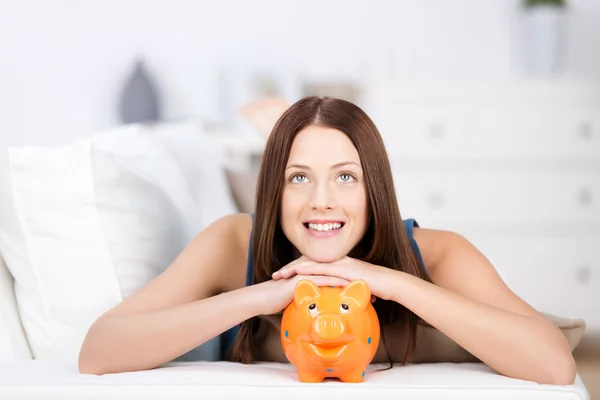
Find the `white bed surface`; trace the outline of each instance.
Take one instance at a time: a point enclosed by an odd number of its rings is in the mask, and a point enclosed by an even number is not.
[[[298,381],[290,364],[266,363],[248,365],[220,362],[185,362],[171,363],[154,370],[98,376],[80,374],[55,364],[40,361],[0,362],[0,399],[129,399],[134,398],[157,399],[218,399],[222,398],[265,399],[281,399],[284,395],[292,399],[309,399],[313,398],[374,400],[389,399],[559,399],[588,400],[589,396],[579,377],[573,386],[540,385],[535,383],[503,377],[495,373],[483,364],[430,364],[399,366],[383,371],[377,371],[387,365],[371,365],[367,371],[365,382],[356,384],[327,381],[316,384],[305,384]]]

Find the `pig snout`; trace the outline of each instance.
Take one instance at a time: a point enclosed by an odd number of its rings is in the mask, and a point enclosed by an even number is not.
[[[344,324],[342,320],[339,316],[335,315],[323,315],[315,319],[313,328],[316,336],[322,340],[331,341],[341,338],[344,333],[345,329]]]

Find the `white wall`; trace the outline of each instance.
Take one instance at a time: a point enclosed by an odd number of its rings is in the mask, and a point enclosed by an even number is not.
[[[458,228],[482,248],[518,292],[543,310],[567,316],[582,316],[600,333],[598,293],[598,191],[597,170],[600,91],[596,90],[600,73],[600,0],[571,0],[564,76],[576,79],[576,84],[522,85],[510,81],[523,75],[518,0],[226,0],[212,1],[186,0],[72,0],[0,0],[0,161],[6,146],[28,143],[59,143],[95,133],[117,124],[118,95],[136,55],[144,55],[157,79],[165,102],[165,118],[189,117],[216,118],[225,93],[219,89],[220,70],[230,78],[232,102],[239,103],[244,96],[243,81],[247,75],[262,69],[273,70],[292,83],[297,76],[312,78],[370,78],[371,102],[388,139],[398,130],[396,151],[413,157],[393,158],[400,178],[408,176],[400,197],[403,210],[426,226]],[[489,104],[465,104],[466,84],[441,87],[414,86],[412,94],[407,88],[417,81],[428,83],[430,78],[496,81],[495,86],[471,86],[469,99],[487,99]],[[483,187],[471,184],[488,171],[493,178]],[[440,125],[446,135],[441,138],[431,134]],[[394,77],[405,84],[390,88]],[[582,201],[582,194],[590,193],[591,201]],[[586,81],[583,77],[597,78],[592,86]],[[404,115],[398,112],[397,104],[404,104]],[[590,126],[588,139],[580,133]],[[485,212],[473,212],[485,204]],[[428,170],[424,170],[422,160],[427,160]],[[461,145],[467,138],[472,147]],[[440,165],[428,162],[437,157]],[[457,154],[468,147],[473,151]]]
[[[138,0],[116,1],[0,0],[0,149],[13,144],[58,142],[89,134],[116,124],[119,90],[136,54],[144,55],[156,76],[165,101],[165,116],[170,119],[184,116],[215,117],[219,112],[219,67],[225,67],[235,88],[247,72],[262,68],[274,68],[284,76],[357,76],[389,73],[426,76],[508,77],[519,74],[518,0],[381,0],[364,2],[346,0],[310,1],[244,0],[203,1],[195,0]],[[572,0],[570,46],[566,69],[567,74],[600,74],[600,56],[596,50],[600,40],[600,2],[593,0]],[[241,92],[238,88],[232,93],[239,98]]]

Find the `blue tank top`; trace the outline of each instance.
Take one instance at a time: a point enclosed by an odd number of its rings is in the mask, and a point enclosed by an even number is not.
[[[414,238],[414,228],[419,226],[416,220],[412,219],[407,219],[402,221],[413,251],[414,252],[421,267],[425,270],[423,259],[416,241]],[[232,344],[241,326],[237,325],[226,331],[221,336],[221,358],[224,359]],[[253,235],[253,229],[252,229],[248,248],[246,278],[246,286],[252,285],[253,279],[254,269],[252,253],[252,246],[251,246]],[[251,213],[252,221],[254,223],[254,215]]]

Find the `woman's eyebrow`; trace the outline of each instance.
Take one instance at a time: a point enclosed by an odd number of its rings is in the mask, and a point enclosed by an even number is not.
[[[342,161],[344,162],[337,163],[332,166],[331,165],[331,169],[339,168],[348,165],[353,164],[359,167],[361,166],[357,163],[353,161]],[[298,164],[291,164],[286,167],[286,170],[292,168],[296,168],[301,169],[310,170],[310,167],[306,165]]]
[[[338,163],[332,166],[331,169],[339,168],[344,166],[353,164],[360,168],[360,165],[357,163],[353,161],[344,161],[339,163]]]

